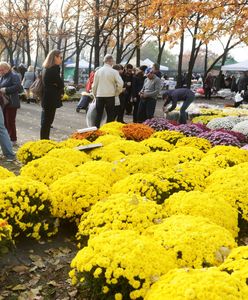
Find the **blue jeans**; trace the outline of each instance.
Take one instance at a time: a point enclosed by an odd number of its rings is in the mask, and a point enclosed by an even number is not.
[[[180,109],[179,123],[182,124],[186,124],[187,122],[187,115],[186,111],[187,109],[194,100],[196,98],[193,96],[194,97],[187,98],[183,103]]]
[[[12,143],[11,143],[9,135],[6,128],[5,127],[4,122],[4,118],[3,113],[1,107],[0,109],[0,145],[4,156],[11,159],[15,158],[15,155],[12,148]]]
[[[138,123],[141,123],[148,119],[150,119],[154,117],[154,114],[156,106],[156,99],[150,98],[144,98],[146,99],[141,98],[139,104],[138,111],[137,115]]]

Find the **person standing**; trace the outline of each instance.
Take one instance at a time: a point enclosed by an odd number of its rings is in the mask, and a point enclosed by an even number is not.
[[[146,73],[147,78],[145,79],[143,88],[141,90],[139,94],[140,98],[140,102],[139,104],[137,118],[139,123],[143,123],[146,119],[150,119],[153,118],[156,106],[156,104],[157,98],[160,92],[161,86],[161,82],[160,78],[156,76],[152,68],[147,68]]]
[[[212,91],[213,85],[214,82],[213,77],[211,73],[208,73],[204,81],[204,86],[205,98],[206,100],[210,100],[211,98]]]
[[[51,50],[47,56],[43,64],[42,80],[43,82],[43,93],[41,101],[42,110],[41,117],[41,122],[40,139],[49,139],[50,133],[50,129],[54,119],[56,111],[56,109],[62,107],[62,97],[64,93],[64,83],[60,75],[60,66],[62,62],[62,55],[60,50]]]
[[[15,160],[15,155],[13,151],[12,144],[7,130],[4,124],[4,116],[2,110],[2,108],[0,108],[0,146],[3,154],[8,162]],[[2,106],[2,97],[0,94],[0,102]]]
[[[25,72],[22,82],[22,85],[25,91],[26,96],[27,100],[27,103],[30,103],[30,87],[32,84],[36,79],[36,75],[34,71],[34,68],[31,64],[28,68],[27,72]]]
[[[8,63],[4,62],[0,62],[0,90],[3,95],[8,99],[8,103],[5,103],[3,110],[5,127],[8,131],[11,140],[14,146],[17,142],[16,125],[16,119],[17,109],[20,108],[20,102],[19,93],[22,89],[21,82],[18,74],[12,72],[11,67]]]
[[[132,93],[133,111],[133,122],[136,123],[137,123],[138,119],[138,109],[140,101],[140,96],[139,94],[144,84],[144,82],[146,78],[144,75],[145,75],[145,71],[147,68],[147,66],[140,66],[136,73],[133,77],[132,88]]]
[[[122,91],[123,87],[123,81],[120,76],[118,71],[112,68],[114,60],[112,55],[108,54],[104,58],[104,64],[95,74],[93,83],[92,87],[92,91],[96,98],[96,109],[97,113],[95,125],[99,129],[104,109],[106,110],[107,116],[107,122],[111,122],[114,121],[115,115],[115,96],[119,96]]]
[[[173,111],[176,107],[178,101],[183,101],[183,103],[180,109],[179,123],[182,124],[186,124],[187,122],[187,115],[186,111],[187,109],[194,100],[195,96],[194,92],[187,88],[177,88],[179,89],[165,91],[162,97],[165,101],[163,108],[163,111],[166,113]],[[171,108],[167,109],[166,106],[171,103],[173,103],[172,104]]]
[[[126,89],[123,84],[123,89],[119,96],[115,97],[115,105],[116,109],[115,116],[116,121],[121,123],[125,123],[124,121],[125,103],[125,94],[124,94]],[[123,74],[124,72],[124,68],[122,65],[118,64],[113,66],[113,69],[117,70],[123,81],[124,82]]]
[[[125,89],[124,93],[125,101],[125,108],[127,116],[132,114],[132,105],[131,98],[132,90],[133,72],[134,71],[133,66],[132,64],[127,64],[125,67],[123,75],[124,85]]]

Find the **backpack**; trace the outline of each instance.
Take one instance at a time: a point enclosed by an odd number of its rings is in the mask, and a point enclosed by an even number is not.
[[[30,91],[32,92],[34,96],[38,98],[38,100],[42,100],[41,99],[43,95],[43,91],[44,89],[42,77],[41,75],[37,77],[30,87]]]

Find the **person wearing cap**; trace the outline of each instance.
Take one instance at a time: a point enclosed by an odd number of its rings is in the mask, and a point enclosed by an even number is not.
[[[141,123],[148,119],[149,119],[153,118],[156,106],[156,104],[157,98],[160,92],[161,86],[161,82],[160,78],[155,75],[153,69],[151,68],[147,68],[145,73],[147,78],[145,79],[143,87],[140,92],[139,94],[140,98],[140,101],[138,109],[138,123]]]
[[[118,71],[112,68],[114,60],[112,55],[108,54],[104,58],[104,64],[95,74],[92,89],[93,94],[96,98],[96,108],[97,114],[95,124],[96,127],[99,128],[104,110],[105,108],[107,115],[107,123],[114,121],[115,117],[115,97],[119,95],[123,90],[123,81]]]
[[[164,92],[163,96],[162,96],[165,101],[163,108],[163,111],[166,113],[173,111],[176,107],[178,101],[182,101],[183,103],[180,109],[179,123],[182,124],[186,124],[187,122],[187,115],[186,111],[187,109],[194,100],[195,96],[194,92],[187,88],[177,88],[179,89],[172,90],[168,90]],[[171,103],[173,105],[168,109],[167,110],[166,106]]]

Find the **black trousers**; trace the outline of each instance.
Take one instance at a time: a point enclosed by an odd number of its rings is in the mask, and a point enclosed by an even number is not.
[[[99,128],[101,123],[103,113],[104,109],[105,108],[107,115],[107,123],[110,122],[114,121],[115,117],[115,98],[114,96],[112,97],[97,97],[96,100],[96,108],[97,114],[95,124],[96,127]]]
[[[52,124],[54,120],[56,109],[57,108],[43,108],[41,115],[41,126],[40,135],[40,139],[49,139],[50,133],[50,129]]]

